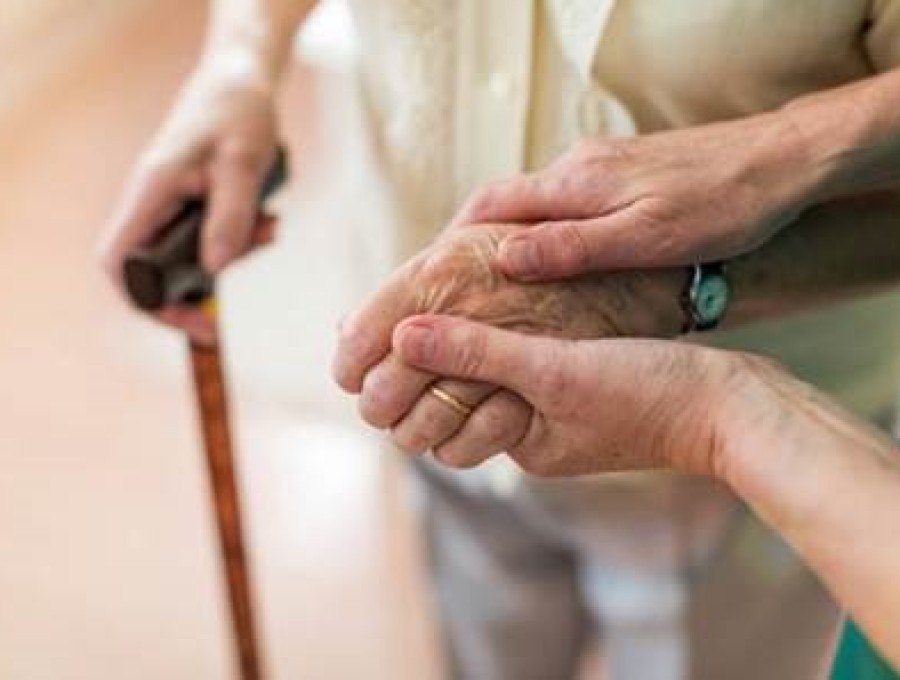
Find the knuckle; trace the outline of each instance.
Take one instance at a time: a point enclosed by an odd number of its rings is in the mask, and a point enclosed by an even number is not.
[[[559,226],[557,234],[558,246],[558,251],[561,259],[564,265],[578,268],[586,266],[590,259],[590,253],[588,244],[580,228],[574,224],[568,223],[564,223]]]
[[[134,167],[134,174],[143,178],[148,178],[164,172],[173,165],[168,156],[151,147],[143,151],[138,157]]]
[[[332,378],[337,385],[348,394],[352,394],[358,391],[358,387],[352,379],[345,364],[337,356],[332,359],[331,374]]]
[[[499,406],[492,408],[483,408],[476,411],[471,418],[468,426],[473,438],[484,443],[483,448],[491,448],[508,445],[518,438],[520,421],[516,412],[511,412],[511,405]]]
[[[484,365],[487,348],[487,338],[485,334],[479,330],[474,330],[468,334],[464,342],[461,342],[454,362],[461,378],[477,378],[480,374]]]
[[[432,455],[442,464],[448,467],[456,469],[469,469],[477,465],[479,461],[472,456],[465,447],[454,444],[435,448]]]
[[[203,230],[204,239],[208,242],[223,242],[234,248],[241,249],[247,246],[252,234],[253,214],[251,210],[242,206],[234,205],[214,211],[214,214],[210,214],[208,221]]]
[[[372,353],[371,341],[364,334],[354,331],[348,330],[349,326],[340,328],[337,346],[332,363],[332,373],[335,380],[346,392],[356,394],[362,391],[365,377],[363,371]]]
[[[616,148],[616,142],[610,139],[600,140],[589,138],[578,140],[571,149],[563,158],[565,162],[578,165],[593,165],[618,155]]]
[[[516,461],[527,474],[534,477],[548,479],[558,476],[555,461],[549,455],[543,455],[543,452],[528,451],[517,456]]]
[[[250,173],[257,173],[261,171],[264,163],[266,154],[259,146],[243,140],[230,140],[222,143],[216,155],[216,160],[222,164],[226,164],[237,170]]]
[[[392,426],[399,416],[400,409],[398,395],[389,382],[377,379],[365,381],[358,403],[359,412],[364,421],[379,429],[385,429]]]
[[[432,403],[423,408],[421,414],[415,424],[417,437],[431,446],[441,443],[455,428],[458,423],[458,417],[444,405]]]
[[[638,203],[631,217],[629,229],[623,232],[622,239],[628,244],[621,249],[644,262],[656,265],[674,265],[693,261],[698,242],[698,231],[684,217],[677,207],[667,198],[657,196],[645,199]]]
[[[416,431],[405,428],[398,428],[393,431],[392,436],[392,440],[399,449],[408,455],[415,456],[423,454],[429,448],[427,443]]]
[[[392,425],[391,420],[387,417],[385,408],[383,402],[379,398],[368,393],[364,393],[358,400],[358,411],[360,416],[364,422],[377,429],[386,429]]]
[[[551,357],[546,357],[538,368],[535,378],[535,389],[549,404],[557,406],[564,404],[566,399],[572,395],[574,391],[573,377],[568,371],[564,369],[560,361],[556,361]]]
[[[597,155],[599,143],[594,140],[588,139],[583,139],[576,142],[566,154],[561,159],[562,164],[569,165],[581,165],[587,163]]]
[[[359,323],[352,321],[341,325],[338,334],[338,343],[339,355],[345,357],[350,365],[355,365],[364,357],[368,357],[372,352],[372,342],[369,336],[363,329]]]
[[[482,215],[490,213],[497,203],[502,190],[503,185],[499,180],[488,184],[476,190],[471,196],[468,202],[468,209],[466,212],[476,220]]]
[[[140,185],[152,185],[160,183],[173,181],[178,172],[181,165],[174,156],[167,152],[153,148],[143,152],[135,164],[133,174],[134,181]]]
[[[457,308],[461,305],[467,308],[477,300],[477,296],[495,291],[500,283],[499,275],[492,264],[498,241],[488,229],[472,230],[457,230],[451,235],[443,237],[438,243],[411,262],[404,275],[408,290],[415,291],[416,309],[422,311],[453,313],[466,311]]]

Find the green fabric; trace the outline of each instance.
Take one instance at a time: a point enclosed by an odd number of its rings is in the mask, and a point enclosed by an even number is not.
[[[831,680],[900,680],[900,675],[894,672],[873,648],[855,625],[851,622],[847,624],[839,646]]]

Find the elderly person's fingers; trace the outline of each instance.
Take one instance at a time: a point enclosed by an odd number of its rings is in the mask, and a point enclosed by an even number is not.
[[[512,450],[527,436],[533,411],[530,405],[519,396],[506,390],[498,390],[476,409],[455,435],[434,449],[435,458],[444,464],[452,467],[464,469],[477,466],[495,455]]]
[[[191,168],[187,169],[170,164],[143,162],[130,179],[123,196],[99,242],[98,253],[101,263],[110,279],[120,291],[124,290],[122,265],[125,257],[136,247],[144,245],[158,234],[159,230],[176,212],[185,200],[198,197],[206,191],[208,184],[201,168]]]
[[[361,385],[357,406],[360,415],[365,422],[378,429],[387,429],[392,427],[402,419],[412,408],[435,378],[433,374],[412,367],[402,361],[397,355],[392,353],[387,355],[383,360],[366,373]]]
[[[401,449],[410,454],[417,455],[436,448],[452,437],[465,425],[466,421],[480,410],[482,403],[497,389],[490,385],[454,380],[444,380],[430,386],[421,396],[406,416],[392,428],[392,439]]]
[[[404,442],[415,442],[422,438],[416,432],[416,426],[425,423],[430,431],[435,429],[438,420],[455,422],[448,432],[446,427],[438,428],[444,434],[435,442],[435,434],[428,438],[428,443],[420,451],[430,448],[455,432],[461,421],[457,422],[446,411],[458,411],[474,408],[496,388],[482,384],[452,381],[448,384],[435,384],[435,375],[410,366],[392,353],[365,374],[358,402],[358,411],[365,422],[379,429],[396,428],[416,410],[416,417],[402,429]],[[438,408],[440,398],[444,399],[443,408]],[[410,448],[411,444],[401,448]]]
[[[202,229],[202,260],[205,268],[211,272],[217,272],[234,259],[246,253],[250,248],[252,241],[257,209],[257,199],[266,170],[271,161],[270,154],[271,150],[264,146],[257,147],[237,142],[223,142],[217,149],[209,167],[211,188],[205,222]]]
[[[358,311],[343,320],[340,325],[338,343],[332,366],[332,373],[335,380],[345,391],[355,394],[361,393],[367,373],[388,356],[393,328],[405,318],[417,312],[416,291],[411,289],[404,271],[399,269],[387,281]]]
[[[187,333],[195,343],[206,346],[213,346],[217,342],[215,321],[209,310],[201,306],[176,305],[165,308],[154,315],[158,321],[173,328]],[[259,216],[250,241],[247,245],[247,254],[254,250],[265,247],[274,242],[276,234],[277,221],[275,217],[270,214],[262,212]]]

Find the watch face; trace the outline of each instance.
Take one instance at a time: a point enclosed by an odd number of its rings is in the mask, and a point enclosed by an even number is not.
[[[722,276],[712,276],[701,280],[695,299],[695,307],[699,320],[702,325],[715,325],[722,319],[728,306],[730,292],[727,280]]]

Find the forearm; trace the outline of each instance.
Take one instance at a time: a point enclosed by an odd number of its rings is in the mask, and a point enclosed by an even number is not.
[[[729,325],[795,312],[892,287],[900,282],[900,192],[876,194],[846,199],[809,210],[795,224],[755,251],[732,261],[729,269],[734,291],[734,301],[727,320]]]
[[[222,61],[223,55],[238,68],[251,68],[270,83],[275,83],[290,54],[294,36],[299,26],[316,4],[318,0],[214,0],[211,6],[206,40],[202,62]]]
[[[869,191],[898,187],[900,183],[900,71],[893,71],[843,87],[798,99],[783,108],[777,115],[789,122],[797,133],[794,139],[803,145],[813,181],[808,185],[814,189],[808,197],[807,205]]]
[[[887,438],[857,421],[812,390],[781,373],[763,369],[764,376],[737,398],[733,405],[741,412],[729,418],[737,427],[726,428],[724,452],[719,472],[724,481],[799,552],[887,657],[900,667],[900,538],[900,452]],[[761,427],[759,417],[778,424],[773,428]]]

